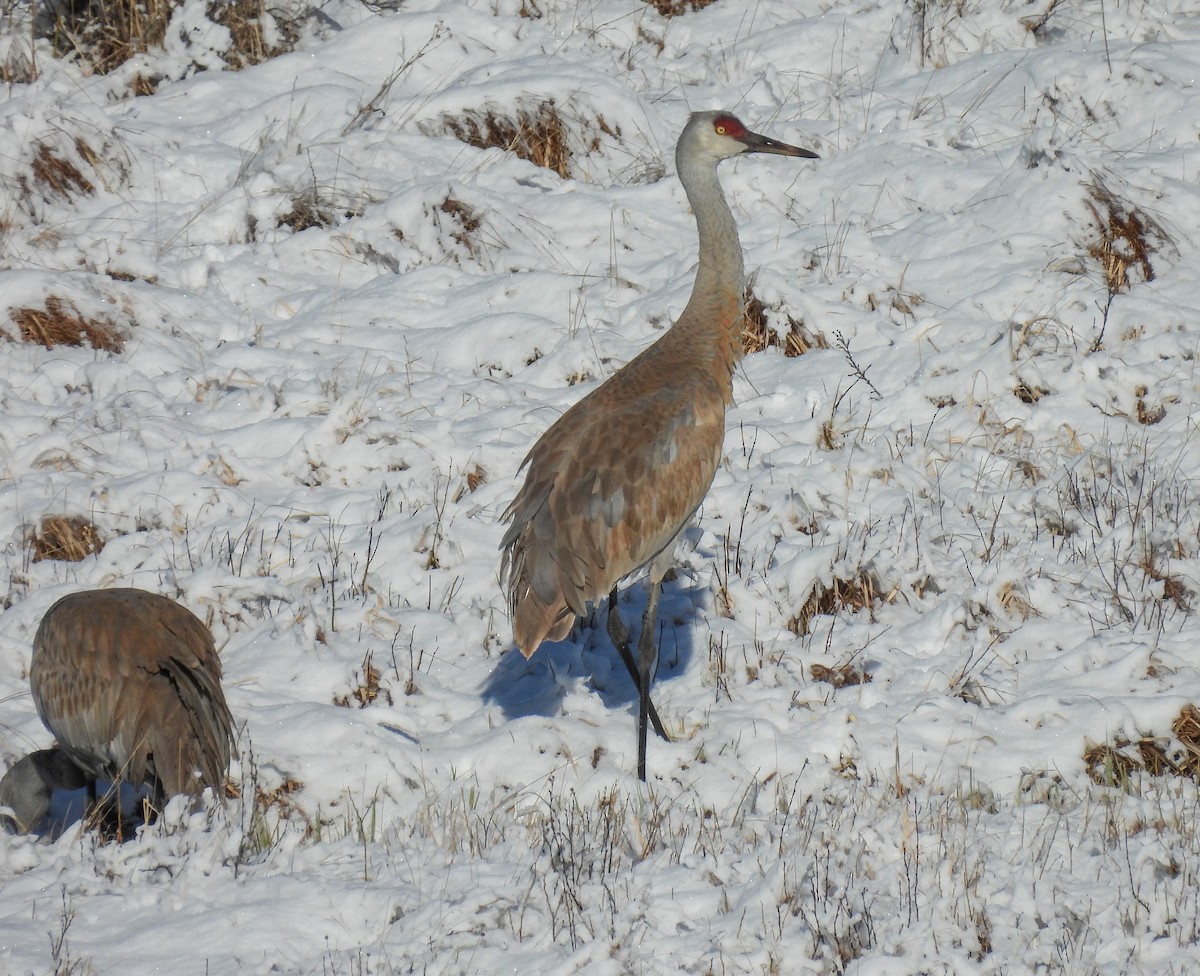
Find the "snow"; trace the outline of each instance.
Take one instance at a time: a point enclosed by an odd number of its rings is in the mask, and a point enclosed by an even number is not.
[[[328,2],[294,51],[238,72],[222,69],[228,34],[188,0],[161,50],[99,76],[37,42],[35,80],[6,86],[0,121],[0,331],[16,336],[10,312],[58,297],[126,334],[122,353],[0,340],[0,764],[51,744],[27,689],[30,646],[40,616],[63,593],[90,586],[135,585],[176,597],[213,628],[240,737],[236,798],[190,810],[181,799],[133,840],[106,844],[76,824],[55,841],[0,834],[0,972],[185,973],[1074,973],[1200,974],[1200,794],[1190,778],[1137,776],[1123,788],[1093,785],[1084,766],[1088,746],[1171,733],[1180,709],[1200,698],[1193,611],[1200,588],[1200,443],[1196,438],[1200,203],[1196,100],[1200,11],[1191,0],[1033,3],[727,0],[666,20],[641,0],[407,0],[402,5]],[[502,513],[529,445],[563,409],[651,342],[687,302],[696,237],[671,154],[689,110],[732,108],[752,129],[821,153],[813,162],[763,155],[722,164],[756,293],[781,339],[793,320],[828,342],[796,358],[773,348],[746,357],[736,377],[723,463],[662,596],[662,654],[653,698],[673,741],[650,741],[649,784],[635,780],[635,692],[597,614],[526,662],[513,648],[497,572]],[[444,131],[444,115],[530,109],[553,97],[574,150],[567,180],[505,151],[470,147]],[[1094,246],[1100,189],[1145,220],[1153,279],[1131,262],[1128,290],[1111,295]],[[29,531],[54,514],[87,517],[107,543],[83,562],[31,561]],[[794,622],[815,586],[869,578],[875,604]],[[56,194],[29,178],[39,144],[74,164],[93,187]],[[29,60],[30,32],[0,14],[0,64]],[[871,680],[838,688],[813,678],[812,666],[851,667]],[[639,619],[646,589],[634,580],[621,598],[626,619]],[[137,73],[164,79],[153,96],[128,97]],[[302,204],[322,217],[299,231],[283,219]],[[378,698],[357,708],[369,666],[378,670]]]

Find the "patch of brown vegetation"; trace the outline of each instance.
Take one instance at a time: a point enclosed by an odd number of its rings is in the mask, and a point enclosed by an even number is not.
[[[1031,385],[1020,379],[1013,389],[1013,394],[1024,403],[1029,404],[1037,403],[1041,398],[1047,395],[1050,391],[1043,387],[1035,385]]]
[[[1168,600],[1174,603],[1176,608],[1186,613],[1191,610],[1190,600],[1192,593],[1179,577],[1173,576],[1159,568],[1153,553],[1148,552],[1137,565],[1150,579],[1163,585],[1163,600]]]
[[[767,307],[749,291],[746,297],[744,321],[741,336],[744,354],[748,355],[760,352],[768,348],[782,348],[784,356],[791,358],[799,356],[814,348],[826,349],[830,346],[823,334],[810,332],[802,322],[787,315],[788,331],[782,338],[769,324]]]
[[[1164,418],[1166,413],[1165,407],[1161,404],[1151,407],[1147,405],[1145,399],[1149,392],[1148,388],[1142,384],[1135,389],[1136,405],[1136,418],[1139,423],[1146,426],[1156,424]]]
[[[819,615],[832,615],[844,610],[855,612],[873,607],[877,601],[887,599],[879,590],[878,583],[870,572],[863,571],[856,577],[845,579],[835,577],[830,585],[816,584],[801,607],[787,622],[787,627],[795,636],[803,637],[809,633],[812,620]]]
[[[441,123],[443,130],[461,141],[477,148],[498,148],[512,152],[519,157],[556,173],[563,178],[568,178],[571,155],[566,127],[553,99],[547,99],[530,108],[518,109],[513,117],[502,115],[493,110],[465,112],[461,115],[443,117]]]
[[[810,674],[814,680],[830,684],[836,689],[872,682],[872,676],[862,668],[851,663],[846,663],[834,667],[830,667],[820,664],[814,664],[810,666]]]
[[[452,500],[457,503],[466,495],[475,492],[487,479],[487,471],[477,463],[465,472],[463,483],[459,486]]]
[[[30,165],[30,172],[35,182],[46,193],[69,200],[77,194],[91,195],[95,190],[95,186],[76,164],[57,152],[54,147],[46,143],[39,143],[35,148],[34,157]],[[75,147],[81,158],[93,166],[97,156],[83,139],[75,139]]]
[[[125,337],[111,321],[101,317],[85,318],[71,301],[53,295],[48,297],[44,308],[23,307],[11,309],[8,314],[16,326],[23,341],[39,343],[49,348],[61,345],[74,346],[91,345],[94,349],[117,353],[122,352]]]
[[[1136,739],[1120,736],[1111,743],[1090,744],[1084,751],[1085,770],[1097,785],[1127,787],[1132,776],[1140,771],[1156,777],[1169,775],[1200,779],[1200,708],[1192,704],[1184,706],[1172,724],[1173,742],[1165,736],[1142,736]]]
[[[690,11],[695,11],[705,8],[717,0],[644,0],[649,5],[656,9],[658,13],[665,17],[672,17],[681,15]]]
[[[178,0],[91,0],[85,4],[58,4],[52,34],[59,53],[73,53],[95,74],[108,74],[136,55],[160,48],[165,40],[172,16],[181,5]],[[223,58],[232,69],[240,69],[269,59],[292,48],[299,36],[297,21],[268,10],[263,0],[212,0],[206,8],[209,19],[229,30],[231,43]],[[139,73],[132,82],[133,95],[148,95],[154,93],[158,80]],[[269,21],[282,41],[275,44],[268,43],[266,25]]]
[[[90,555],[100,552],[105,542],[94,525],[88,520],[78,516],[45,516],[31,535],[30,541],[33,561],[56,560],[78,562]]]
[[[1096,225],[1097,237],[1087,247],[1087,254],[1100,264],[1108,294],[1115,295],[1127,291],[1131,284],[1131,272],[1139,275],[1141,280],[1147,282],[1154,280],[1155,274],[1150,258],[1168,238],[1162,227],[1142,210],[1125,204],[1098,179],[1086,186],[1091,200],[1087,203]]]
[[[478,257],[481,248],[476,235],[482,225],[482,219],[472,207],[448,195],[438,208],[438,212],[445,215],[452,226],[450,235],[454,241],[460,245],[473,257]]]
[[[208,4],[207,11],[209,17],[213,22],[224,26],[231,32],[231,46],[225,57],[226,64],[235,69],[240,69],[266,61],[293,48],[300,34],[294,21],[277,17],[271,17],[263,0],[215,0]],[[267,42],[264,24],[270,16],[275,26],[283,34],[283,43],[272,45]]]
[[[382,695],[384,700],[389,705],[393,704],[390,692],[381,686],[382,673],[373,663],[372,654],[368,651],[362,662],[361,676],[357,675],[358,683],[349,694],[333,696],[332,702],[339,707],[350,708],[353,701],[360,708],[365,708]]]

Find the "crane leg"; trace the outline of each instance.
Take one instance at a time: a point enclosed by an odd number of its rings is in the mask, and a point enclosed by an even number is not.
[[[645,783],[646,777],[646,761],[648,722],[648,717],[653,708],[650,700],[649,689],[652,675],[657,659],[657,650],[655,636],[657,609],[661,588],[661,581],[651,577],[648,599],[638,643],[640,676],[639,683],[638,764],[638,778]],[[666,738],[659,725],[657,730]]]
[[[617,590],[615,586],[609,595],[608,614],[608,632],[639,692],[639,711],[642,697],[642,680],[640,671],[631,651],[628,631],[619,613],[617,601]],[[658,735],[666,741],[670,740],[652,703],[646,693],[649,720]]]

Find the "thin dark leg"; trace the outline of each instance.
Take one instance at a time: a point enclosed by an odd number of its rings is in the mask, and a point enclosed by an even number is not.
[[[609,595],[608,618],[608,632],[639,692],[639,709],[642,696],[641,674],[633,656],[629,641],[628,631],[619,613],[617,605],[617,590],[615,586]],[[666,741],[670,741],[661,722],[656,710],[646,695],[650,723],[660,737]]]
[[[640,669],[639,692],[638,757],[638,777],[644,782],[646,778],[646,761],[648,716],[652,708],[649,692],[652,675],[657,659],[657,651],[654,631],[656,626],[657,608],[661,587],[661,581],[651,579],[647,604],[642,623],[642,629],[639,638],[639,661]]]

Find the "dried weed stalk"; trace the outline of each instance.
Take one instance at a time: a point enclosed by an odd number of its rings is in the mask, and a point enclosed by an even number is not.
[[[44,308],[23,307],[10,310],[9,315],[16,326],[23,341],[40,343],[51,349],[60,345],[75,346],[90,344],[94,349],[117,353],[122,352],[125,337],[111,321],[101,317],[85,318],[71,302],[53,295],[48,297]]]

